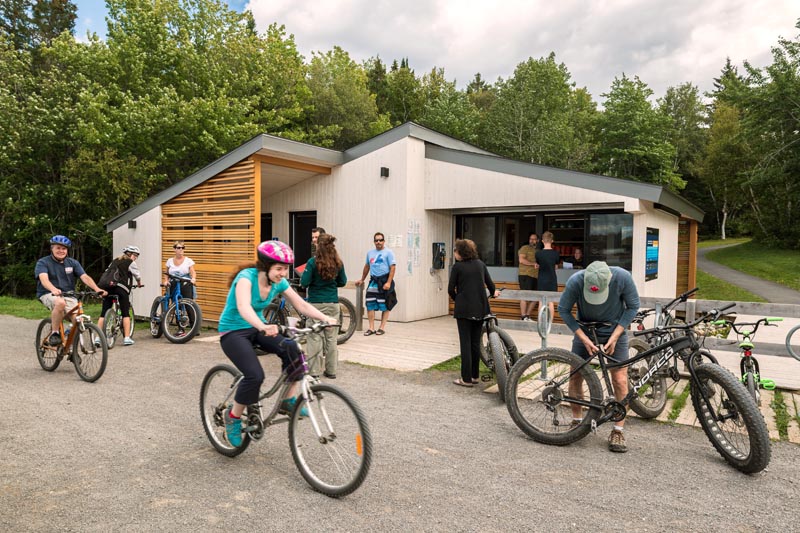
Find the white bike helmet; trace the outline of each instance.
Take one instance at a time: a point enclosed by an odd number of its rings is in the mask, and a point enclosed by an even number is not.
[[[132,254],[137,254],[137,255],[141,253],[139,247],[132,245],[128,245],[123,249],[123,253]]]

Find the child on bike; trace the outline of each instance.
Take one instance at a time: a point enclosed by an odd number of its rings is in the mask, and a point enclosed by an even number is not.
[[[280,335],[278,325],[265,323],[263,315],[264,309],[281,294],[302,314],[318,321],[328,322],[332,320],[307,302],[294,291],[287,280],[289,268],[294,262],[294,251],[284,242],[272,240],[263,242],[257,246],[257,262],[240,266],[231,276],[230,287],[225,306],[219,320],[220,344],[225,354],[244,376],[235,394],[233,406],[225,411],[226,435],[231,445],[240,446],[242,442],[241,427],[241,416],[246,406],[257,402],[261,385],[264,381],[265,375],[254,348],[256,344],[264,351],[277,354],[282,359],[282,368],[285,369],[299,358],[299,348],[295,342]],[[296,385],[290,389],[279,411],[286,414],[292,413],[296,400]]]

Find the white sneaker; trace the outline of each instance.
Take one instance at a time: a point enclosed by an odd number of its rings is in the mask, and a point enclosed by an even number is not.
[[[130,337],[125,337],[123,341],[123,345],[125,346],[129,346],[135,344],[135,341]]]

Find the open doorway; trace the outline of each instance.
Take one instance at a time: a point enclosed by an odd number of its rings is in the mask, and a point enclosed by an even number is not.
[[[299,266],[306,263],[311,256],[311,230],[317,226],[317,220],[316,211],[308,211],[304,212],[296,212],[290,213],[290,245],[293,249],[295,254],[295,265]]]

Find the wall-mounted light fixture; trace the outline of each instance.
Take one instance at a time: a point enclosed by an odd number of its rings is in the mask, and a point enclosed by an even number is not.
[[[131,229],[135,229],[137,226],[137,221],[135,220],[129,220],[128,223],[128,228]]]
[[[380,176],[383,178],[388,178],[389,176],[389,168],[387,167],[381,167],[380,170]]]

